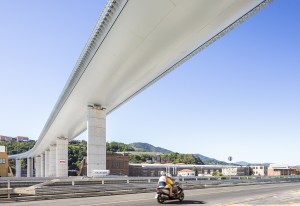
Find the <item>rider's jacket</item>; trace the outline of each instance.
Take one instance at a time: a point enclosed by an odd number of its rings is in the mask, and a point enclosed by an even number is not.
[[[171,178],[169,177],[166,178],[166,183],[169,187],[170,189],[174,183],[173,182]]]
[[[159,178],[158,187],[162,187],[162,188],[166,186],[166,180],[167,182],[166,177],[167,176],[162,176]]]

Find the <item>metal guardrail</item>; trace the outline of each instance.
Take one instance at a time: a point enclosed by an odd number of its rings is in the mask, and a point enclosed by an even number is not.
[[[15,187],[21,187],[21,184],[24,184],[24,186],[28,186],[29,182],[32,185],[44,182],[43,186],[44,185],[61,185],[94,184],[115,184],[138,183],[156,183],[159,177],[105,177],[99,178],[77,177],[71,177],[67,178],[63,178],[59,179],[55,178],[0,178],[0,188],[6,187],[8,183],[14,187],[15,184],[19,185]],[[173,180],[179,182],[192,182],[213,181],[231,182],[250,181],[254,182],[265,181],[269,181],[280,180],[278,181],[287,180],[300,180],[300,175],[296,176],[252,176],[200,176],[182,177],[184,176],[178,177],[172,177]]]
[[[13,193],[13,188],[11,188],[10,180],[7,180],[7,188],[0,188],[0,195],[7,195],[8,200],[9,199],[11,194]]]
[[[79,191],[83,192],[79,188],[89,188],[86,190],[91,192],[95,191],[100,190],[104,192],[109,188],[113,191],[127,190],[132,192],[135,188],[142,188],[146,190],[152,189],[155,187],[159,177],[105,177],[101,178],[73,177],[62,179],[54,179],[51,181],[47,181],[42,184],[39,184],[33,187],[42,195],[47,193],[47,187],[50,192],[54,187],[58,195],[59,191],[64,194],[71,193],[76,193]],[[261,176],[230,176],[211,177],[199,176],[197,177],[173,177],[173,179],[183,185],[187,189],[191,189],[202,188],[212,186],[223,185],[246,184],[266,183],[287,182],[300,182],[300,176],[281,176],[277,177]],[[12,193],[14,186],[10,183],[14,182],[18,182],[18,188],[22,182],[27,186],[26,178],[19,179],[19,182],[17,178],[11,178],[7,180],[0,179],[0,181],[3,185],[6,181],[6,187],[1,189],[2,194],[7,194],[8,199]],[[32,179],[28,179],[27,181],[32,181]]]

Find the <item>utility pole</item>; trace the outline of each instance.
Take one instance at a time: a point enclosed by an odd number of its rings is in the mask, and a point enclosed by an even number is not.
[[[229,156],[228,159],[230,163],[229,164],[229,177],[231,180],[231,174],[232,170],[231,166],[232,156]]]

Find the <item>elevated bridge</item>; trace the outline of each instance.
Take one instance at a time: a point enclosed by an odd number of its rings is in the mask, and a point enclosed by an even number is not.
[[[68,142],[86,130],[88,134],[88,149],[87,153],[88,169],[88,176],[92,176],[93,170],[106,170],[106,116],[112,112],[119,106],[145,89],[218,39],[268,4],[271,0],[228,0],[224,1],[216,0],[108,0],[106,5],[61,94],[35,145],[30,151],[8,157],[16,159],[16,176],[20,176],[20,158],[27,158],[27,176],[33,176],[33,160],[35,163],[36,177],[55,176],[59,177],[67,176],[68,160]]]

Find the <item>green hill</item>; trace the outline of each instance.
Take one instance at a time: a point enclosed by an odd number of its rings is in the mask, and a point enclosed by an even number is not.
[[[156,147],[150,144],[146,143],[137,142],[135,143],[127,144],[132,147],[137,151],[148,152],[154,152],[165,153],[169,154],[167,153],[172,153],[172,151],[159,147]]]
[[[200,154],[193,154],[196,156],[200,158],[205,165],[228,165],[229,163],[222,161],[217,160],[213,158],[208,157]]]

